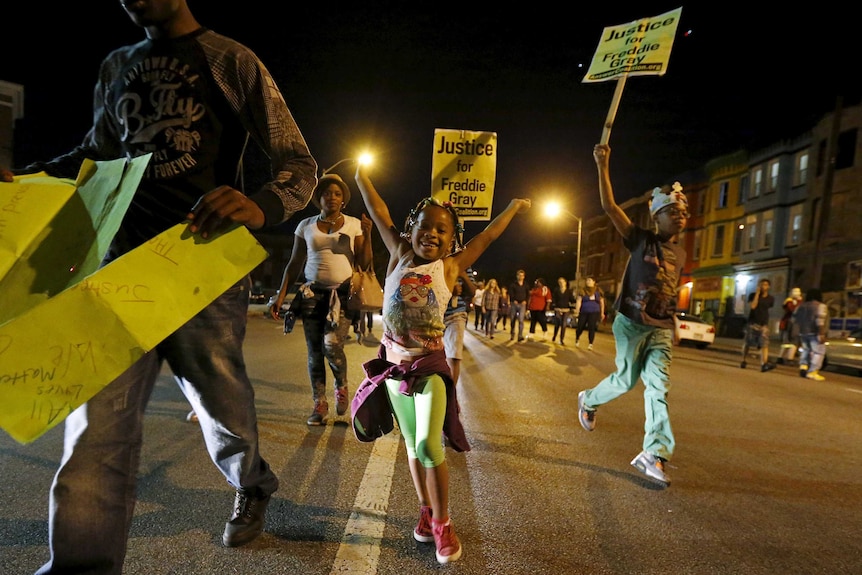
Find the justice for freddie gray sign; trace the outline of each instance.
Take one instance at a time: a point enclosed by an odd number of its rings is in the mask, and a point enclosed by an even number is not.
[[[435,129],[432,158],[432,197],[442,202],[450,202],[455,208],[461,221],[490,221],[496,172],[497,136],[496,132],[482,132],[448,129]]]
[[[666,71],[682,8],[653,17],[605,28],[587,74],[582,83],[607,81],[626,75],[663,75]]]

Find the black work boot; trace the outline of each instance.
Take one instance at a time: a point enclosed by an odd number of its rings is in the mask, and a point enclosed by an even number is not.
[[[253,490],[237,490],[236,493],[233,513],[230,519],[226,524],[223,536],[223,544],[228,547],[237,547],[247,544],[259,536],[263,530],[265,519],[265,512],[271,497],[263,494],[258,488]]]

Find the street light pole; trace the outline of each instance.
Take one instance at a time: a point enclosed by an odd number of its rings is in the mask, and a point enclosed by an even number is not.
[[[564,208],[556,201],[553,201],[546,204],[545,209],[545,214],[553,218],[560,214],[561,212],[574,219],[578,222],[578,233],[576,260],[576,270],[575,279],[576,287],[579,288],[580,276],[580,263],[582,236],[582,218],[575,215],[569,210]]]
[[[576,216],[568,210],[564,210],[569,217],[574,218],[578,222],[576,264],[576,272],[575,279],[576,287],[580,289],[580,274],[581,270],[580,265],[581,248],[582,236],[582,218]]]
[[[580,260],[581,252],[582,230],[582,218],[575,216],[578,222],[578,237],[577,244],[576,267],[576,286],[579,290],[580,286]]]

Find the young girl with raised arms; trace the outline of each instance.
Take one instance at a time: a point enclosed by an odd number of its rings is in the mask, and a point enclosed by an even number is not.
[[[399,231],[394,224],[387,205],[373,186],[362,164],[356,170],[356,180],[366,207],[390,254],[384,287],[383,332],[378,358],[363,364],[366,376],[352,400],[352,419],[354,431],[360,441],[372,441],[393,429],[393,415],[405,442],[411,475],[420,505],[419,520],[413,536],[419,542],[435,542],[437,562],[444,564],[460,559],[462,547],[449,518],[449,474],[440,434],[445,434],[450,446],[458,451],[470,450],[459,419],[456,393],[444,351],[444,313],[458,276],[475,262],[491,243],[501,235],[516,214],[530,208],[530,199],[515,199],[482,231],[463,245],[463,229],[453,205],[430,198],[423,199],[409,213],[403,231]]]

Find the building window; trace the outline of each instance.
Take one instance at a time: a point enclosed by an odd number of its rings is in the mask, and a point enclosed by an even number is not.
[[[738,255],[742,251],[742,247],[743,243],[745,227],[744,222],[741,220],[735,224],[733,238],[732,255]]]
[[[745,227],[746,233],[746,239],[745,252],[753,252],[757,247],[757,218],[753,214],[746,217]]]
[[[693,258],[694,262],[700,259],[700,255],[702,235],[702,230],[696,230],[694,236]]]
[[[751,199],[755,198],[760,197],[763,191],[763,167],[758,167],[753,170],[752,175],[752,186],[750,196]]]
[[[767,193],[773,193],[778,190],[779,174],[779,168],[780,166],[778,158],[770,162],[768,167],[769,171],[769,179],[768,184]]]
[[[835,169],[841,169],[853,167],[856,150],[857,136],[857,129],[852,129],[840,133],[838,139],[838,143],[835,161]]]
[[[798,153],[795,158],[794,185],[797,186],[805,185],[807,182],[808,162],[809,156],[808,150]]]
[[[788,228],[786,242],[786,246],[794,246],[799,244],[801,240],[802,214],[803,214],[803,204],[798,204],[791,207],[788,212]]]
[[[740,184],[739,199],[738,204],[742,204],[748,199],[750,180],[748,173],[740,177]]]
[[[716,207],[719,209],[727,207],[728,203],[729,189],[729,181],[724,181],[719,184],[719,189]]]
[[[716,258],[720,258],[723,254],[724,241],[725,235],[725,225],[717,225],[715,229],[715,234],[712,253],[712,257]]]
[[[772,247],[774,217],[774,213],[773,209],[763,213],[762,232],[760,247],[763,249],[768,249]]]

